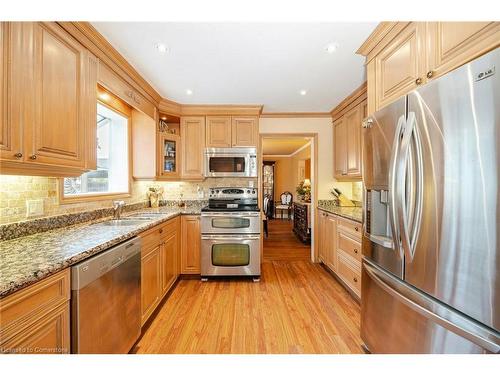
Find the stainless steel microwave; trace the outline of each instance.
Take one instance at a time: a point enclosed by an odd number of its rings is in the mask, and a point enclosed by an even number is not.
[[[205,164],[204,173],[205,177],[257,177],[257,151],[255,147],[237,147],[233,148],[205,148]]]

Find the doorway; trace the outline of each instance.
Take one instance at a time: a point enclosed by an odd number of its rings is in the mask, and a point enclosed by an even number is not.
[[[314,211],[316,194],[314,145],[316,141],[315,135],[305,134],[262,134],[261,139],[261,157],[260,186],[262,206],[266,217],[264,224],[263,254],[264,260],[314,260],[314,255],[312,244],[314,240]]]

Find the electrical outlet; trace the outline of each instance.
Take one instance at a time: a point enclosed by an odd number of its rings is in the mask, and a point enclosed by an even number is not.
[[[26,203],[26,216],[29,217],[35,216],[39,216],[43,215],[44,211],[43,199],[36,199],[32,200],[27,200]]]
[[[251,188],[255,187],[254,186],[254,181],[248,181],[250,189]]]

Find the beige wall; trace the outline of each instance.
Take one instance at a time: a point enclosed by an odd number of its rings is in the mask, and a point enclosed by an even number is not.
[[[290,134],[313,133],[318,134],[318,199],[333,199],[329,191],[334,187],[339,188],[348,198],[353,198],[352,193],[352,182],[339,182],[334,179],[333,174],[333,132],[331,118],[327,117],[317,118],[264,118],[260,118],[259,125],[261,135],[270,134]]]
[[[32,219],[36,217],[26,217],[26,200],[31,199],[43,199],[44,214],[38,217],[43,217],[92,210],[101,208],[112,207],[112,199],[93,201],[82,203],[60,204],[58,194],[58,179],[47,177],[17,176],[0,175],[0,224],[4,224]],[[182,193],[183,199],[198,199],[197,189],[198,185],[205,193],[205,199],[207,199],[208,188],[218,186],[247,186],[250,180],[257,186],[257,179],[224,178],[220,179],[209,178],[201,182],[168,182],[146,181],[135,181],[132,185],[131,197],[124,199],[127,203],[141,202],[147,200],[146,192],[150,186],[163,186],[164,190],[163,198],[169,200],[179,200]]]
[[[297,196],[296,188],[300,181],[299,176],[299,161],[303,160],[310,159],[311,155],[311,146],[305,148],[296,154],[288,157],[282,157],[264,156],[263,160],[271,160],[276,161],[275,166],[275,192],[276,196],[275,199],[279,199],[279,195],[287,190],[292,193],[295,200]]]

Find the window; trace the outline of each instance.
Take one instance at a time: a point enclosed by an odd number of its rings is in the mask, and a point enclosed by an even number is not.
[[[92,196],[97,195],[122,194],[129,192],[129,159],[128,118],[116,112],[101,104],[97,104],[97,170],[87,172],[78,177],[70,178],[64,178],[63,186],[64,192],[64,198]]]

